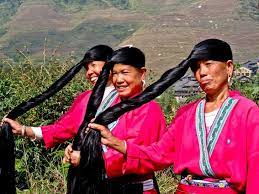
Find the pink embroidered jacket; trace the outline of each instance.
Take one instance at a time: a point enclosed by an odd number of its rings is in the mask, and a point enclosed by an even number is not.
[[[218,132],[214,130],[214,142],[207,136],[204,142],[205,148],[202,145],[201,131],[197,132],[196,126],[198,122],[197,113],[198,107],[201,101],[200,100],[189,104],[181,108],[160,141],[149,146],[141,146],[127,141],[127,159],[123,166],[123,173],[135,173],[144,174],[153,171],[162,169],[173,164],[175,173],[178,174],[185,172],[198,176],[204,176],[204,172],[212,173],[214,177],[225,180],[232,185],[232,187],[240,193],[245,192],[248,194],[253,194],[259,191],[259,186],[258,182],[259,178],[259,108],[254,102],[232,91],[228,102],[232,102],[232,109],[222,108],[218,111],[229,113],[225,117],[221,115],[217,115],[219,123]],[[205,164],[202,159],[205,158],[204,151],[208,156],[209,163]],[[206,166],[212,168],[211,172],[206,170]],[[225,124],[220,128],[221,123]],[[201,123],[201,126],[205,124]]]
[[[90,90],[82,93],[78,96],[76,97],[71,106],[66,113],[61,116],[57,121],[52,124],[44,126],[41,126],[43,138],[46,148],[50,148],[55,146],[56,145],[64,142],[75,137],[76,134],[83,120],[86,109],[87,104],[92,91]]]
[[[112,130],[113,135],[121,139],[126,140],[126,142],[131,143],[138,145],[149,145],[159,140],[165,132],[166,128],[166,124],[164,116],[162,111],[159,105],[154,101],[152,101],[132,111],[127,112],[119,118],[117,124]],[[68,111],[57,121],[53,125],[42,126],[43,139],[47,148],[50,148],[57,144],[62,143],[67,140],[73,138],[76,134],[79,127],[83,119],[85,112],[85,108],[88,102],[91,92],[92,91],[86,91],[77,97]],[[120,153],[112,149],[108,148],[104,155],[105,162],[106,168],[106,172],[109,177],[117,177],[125,175],[122,171],[122,166],[125,161],[125,157]],[[144,192],[144,194],[152,194],[156,193],[154,189],[153,190]],[[113,105],[119,103],[120,101],[119,97],[117,97],[112,104]],[[151,178],[153,173],[145,173],[147,178]]]

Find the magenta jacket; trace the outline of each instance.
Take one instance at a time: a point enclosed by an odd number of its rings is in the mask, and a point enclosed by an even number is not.
[[[138,173],[140,174],[163,169],[173,164],[175,174],[180,174],[187,172],[196,176],[207,176],[225,180],[231,185],[231,189],[219,190],[215,193],[242,193],[253,194],[259,192],[259,186],[258,182],[259,178],[259,108],[254,102],[242,96],[235,92],[231,92],[229,97],[225,102],[220,109],[209,134],[206,134],[204,126],[204,100],[199,100],[189,104],[181,108],[165,133],[159,142],[147,147],[127,142],[127,156],[126,161],[123,165],[123,173]],[[214,193],[211,191],[207,191],[200,186],[198,193]],[[198,192],[195,188],[192,192]]]
[[[154,100],[132,111],[130,111],[121,116],[115,124],[111,128],[113,135],[119,138],[124,140],[128,143],[139,145],[144,145],[146,146],[158,141],[165,132],[166,128],[166,124],[164,116],[162,111],[159,105]],[[92,91],[86,91],[77,97],[68,111],[58,120],[53,124],[45,126],[42,126],[43,139],[47,148],[50,148],[54,146],[72,138],[75,136],[80,125],[82,123],[85,112],[85,108],[88,102],[91,92]],[[106,167],[106,172],[109,177],[118,177],[126,174],[122,172],[122,166],[125,161],[125,157],[120,153],[112,149],[106,147],[104,154],[105,163]],[[144,180],[152,178],[153,173],[145,173]],[[148,191],[144,192],[144,194],[155,194],[155,189]],[[119,97],[117,97],[112,104],[113,105],[119,103],[120,101]]]

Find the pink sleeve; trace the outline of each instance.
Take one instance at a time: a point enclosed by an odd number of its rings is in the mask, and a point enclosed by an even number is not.
[[[247,144],[248,162],[247,171],[248,169],[247,175],[247,179],[246,194],[252,194],[256,192],[254,191],[259,191],[259,186],[258,182],[259,178],[259,109],[257,105],[250,110],[250,111],[247,118],[247,125],[248,135]]]
[[[82,123],[86,109],[87,102],[90,95],[90,91],[86,91],[77,97],[67,112],[60,117],[57,121],[50,125],[42,126],[41,127],[43,136],[43,140],[45,144],[46,148],[50,148],[56,145],[64,142],[74,137],[76,134],[81,123]]]
[[[123,117],[123,119],[119,120],[118,126],[115,128],[120,127],[113,134],[121,139],[126,140],[127,143],[131,143],[139,145],[148,145],[159,140],[161,136],[165,133],[166,125],[164,116],[160,107],[157,103],[153,102],[141,107],[133,111],[126,113]],[[114,177],[121,176],[124,174],[122,170],[122,166],[125,161],[125,157],[120,153],[114,150],[109,148],[105,154],[106,172],[109,177]]]
[[[175,157],[175,147],[176,127],[180,127],[181,121],[181,116],[177,116],[168,128],[168,130],[157,143],[153,143],[152,145],[148,146],[143,146],[135,144],[132,142],[127,142],[127,152],[126,161],[123,166],[123,171],[126,173],[131,173],[144,174],[155,171],[163,169],[173,164]]]

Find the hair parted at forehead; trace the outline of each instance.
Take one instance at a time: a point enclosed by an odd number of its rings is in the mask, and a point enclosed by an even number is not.
[[[105,62],[110,59],[111,56],[113,52],[113,49],[110,47],[106,45],[97,45],[93,47],[86,52],[84,56],[84,61],[85,59],[86,63],[93,61],[103,61]]]
[[[130,65],[134,67],[139,68],[145,67],[145,56],[143,52],[139,49],[135,47],[123,47],[113,52],[113,54],[109,62],[109,63],[114,64],[116,64],[121,63],[126,65]]]
[[[195,63],[199,60],[212,60],[224,62],[228,61],[233,59],[232,52],[230,45],[226,42],[222,40],[216,39],[207,39],[203,41],[202,41],[195,45],[192,51],[192,53],[189,59]]]
[[[127,112],[135,109],[139,107],[160,95],[170,86],[184,75],[189,67],[189,62],[188,58],[184,60],[177,66],[165,72],[158,81],[146,88],[144,92],[133,98],[128,99],[108,108],[104,111],[96,116],[97,109],[101,103],[104,91],[108,81],[110,73],[110,71],[114,64],[121,63],[139,68],[144,67],[145,63],[145,57],[142,51],[133,47],[124,47],[115,51],[108,63],[104,66],[90,97],[87,106],[84,119],[78,130],[77,134],[73,142],[73,150],[80,150],[81,159],[80,162],[79,167],[70,167],[68,175],[68,194],[80,193],[91,194],[115,193],[110,191],[111,187],[104,186],[107,182],[105,168],[105,163],[103,157],[103,151],[101,145],[101,133],[90,129],[88,133],[85,133],[85,129],[90,121],[95,117],[95,123],[103,125],[107,125],[116,120],[122,115]]]

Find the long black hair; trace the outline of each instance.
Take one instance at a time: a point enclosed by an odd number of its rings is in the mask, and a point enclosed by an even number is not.
[[[79,167],[70,167],[68,182],[68,189],[67,193],[72,194],[82,193],[87,194],[109,194],[111,192],[107,186],[107,179],[105,175],[105,167],[102,152],[100,133],[94,130],[89,130],[86,134],[85,131],[90,120],[94,118],[97,108],[101,102],[104,91],[110,72],[112,69],[114,64],[120,63],[125,64],[132,65],[138,68],[141,68],[145,62],[145,57],[144,59],[139,49],[132,47],[123,47],[123,48],[116,50],[113,54],[110,61],[105,65],[97,82],[94,88],[88,103],[86,114],[84,120],[79,129],[73,144],[73,149],[80,150],[81,157]],[[146,103],[163,93],[168,87],[183,76],[189,67],[188,60],[184,60],[176,67],[165,72],[158,81],[146,88],[143,93],[135,97],[122,102],[109,108],[100,114],[95,119],[95,123],[106,125],[118,119],[121,115]],[[94,104],[94,107],[91,105]]]
[[[140,50],[134,47],[123,47],[123,48],[116,50],[113,54],[111,58],[103,68],[91,95],[87,106],[85,116],[83,121],[74,140],[73,145],[73,150],[81,150],[81,159],[79,167],[70,166],[68,177],[67,189],[67,193],[72,194],[78,193],[91,194],[110,193],[107,187],[105,168],[104,162],[102,154],[102,147],[100,143],[100,134],[97,132],[92,130],[86,134],[85,131],[89,122],[95,117],[98,108],[102,100],[106,84],[109,78],[110,72],[114,64],[120,63],[124,64],[128,64],[133,66],[137,68],[145,67],[145,58],[144,53]]]
[[[11,119],[15,119],[41,103],[52,96],[63,88],[80,70],[84,66],[88,64],[93,61],[107,61],[110,57],[113,51],[109,46],[105,45],[97,45],[88,50],[85,55],[83,59],[77,64],[71,68],[45,91],[41,94],[26,101],[21,103],[8,113],[6,117]],[[1,155],[0,160],[0,184],[1,182],[0,193],[3,194],[11,194],[16,193],[15,184],[15,159],[14,146],[15,148],[14,140],[10,124],[4,123],[0,129],[0,151]]]

